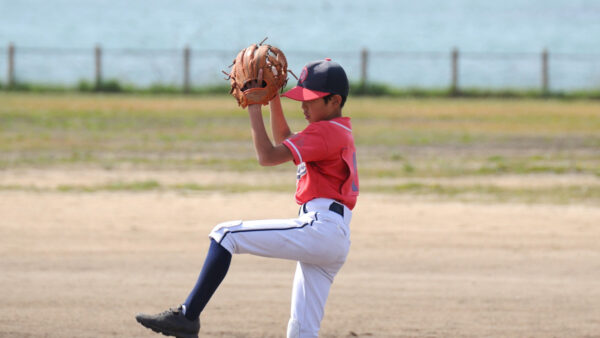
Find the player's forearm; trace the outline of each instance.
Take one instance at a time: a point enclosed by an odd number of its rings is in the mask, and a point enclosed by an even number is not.
[[[292,134],[283,113],[282,107],[279,95],[276,95],[274,99],[271,100],[269,105],[271,114],[271,127],[274,139],[276,144],[280,144]]]
[[[252,132],[253,141],[259,164],[263,166],[273,166],[287,161],[291,159],[291,154],[283,145],[275,146],[274,147],[267,134],[262,116],[261,105],[250,105],[248,108]]]

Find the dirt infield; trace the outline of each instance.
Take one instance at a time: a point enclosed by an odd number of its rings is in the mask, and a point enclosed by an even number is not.
[[[322,337],[372,336],[377,337],[600,337],[600,207],[572,205],[485,204],[430,201],[395,195],[362,194],[352,224],[352,246],[349,258],[333,286],[322,327]],[[161,311],[184,300],[196,279],[208,246],[207,234],[214,225],[226,219],[292,217],[298,210],[288,193],[248,193],[244,194],[209,192],[181,193],[166,191],[77,193],[48,191],[6,191],[0,193],[0,337],[148,337],[156,335],[135,323],[134,316],[137,311]],[[284,335],[288,317],[294,263],[241,255],[234,257],[229,274],[202,316],[202,337],[280,337]]]

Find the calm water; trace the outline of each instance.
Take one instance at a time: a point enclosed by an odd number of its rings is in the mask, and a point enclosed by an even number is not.
[[[390,0],[286,1],[249,0],[245,1],[137,0],[119,1],[97,0],[0,0],[0,69],[0,81],[6,81],[6,47],[12,41],[17,47],[17,76],[21,81],[73,83],[93,76],[92,48],[99,43],[105,48],[104,77],[142,84],[158,82],[178,84],[181,80],[181,49],[188,44],[193,50],[192,70],[194,84],[220,82],[220,70],[227,66],[238,50],[265,37],[288,53],[292,69],[299,70],[303,64],[317,58],[332,57],[344,65],[352,79],[360,78],[360,49],[367,48],[370,52],[369,79],[406,86],[447,86],[450,74],[449,52],[455,46],[461,51],[460,82],[464,86],[513,87],[537,87],[540,81],[540,53],[545,47],[550,51],[551,83],[552,88],[600,88],[600,0],[512,0],[394,1]],[[26,47],[75,48],[67,51],[32,50]],[[142,53],[131,49],[166,49],[174,51]],[[399,54],[395,52],[435,52],[422,54]]]

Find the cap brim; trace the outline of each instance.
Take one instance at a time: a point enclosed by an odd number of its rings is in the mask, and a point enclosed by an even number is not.
[[[282,94],[282,96],[287,97],[294,100],[301,101],[309,101],[321,98],[326,96],[331,93],[317,91],[308,89],[298,86],[297,86]]]

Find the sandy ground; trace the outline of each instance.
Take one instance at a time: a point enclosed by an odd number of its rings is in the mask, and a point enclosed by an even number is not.
[[[470,204],[451,202],[435,202],[391,195],[364,194],[360,198],[352,224],[352,248],[347,262],[334,283],[322,325],[322,337],[374,336],[381,337],[600,337],[600,207],[575,205]],[[156,335],[138,325],[133,318],[137,311],[158,312],[182,302],[195,281],[208,246],[207,234],[214,225],[224,220],[289,217],[298,211],[289,194],[271,193],[226,194],[217,193],[121,192],[76,193],[12,191],[0,191],[0,337],[151,337]],[[283,337],[287,323],[294,262],[242,255],[234,257],[229,274],[203,314],[201,337]]]

